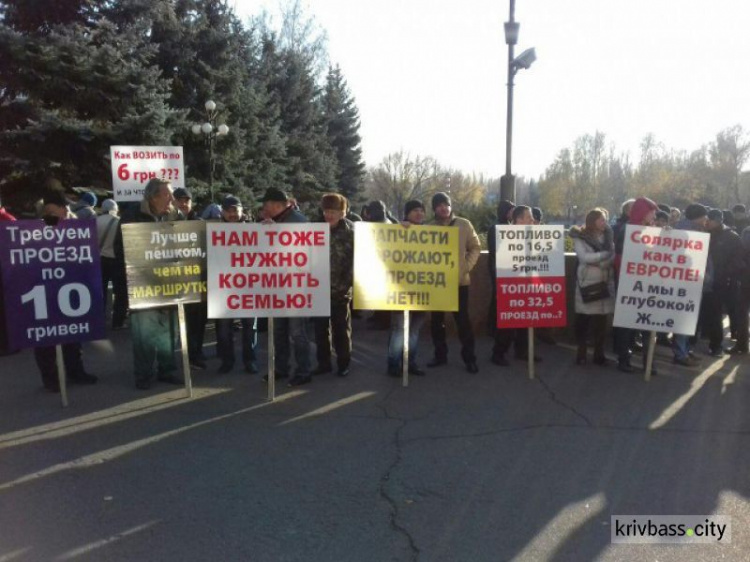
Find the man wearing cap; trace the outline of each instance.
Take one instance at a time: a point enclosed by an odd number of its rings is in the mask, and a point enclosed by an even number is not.
[[[332,371],[331,349],[331,335],[337,358],[337,376],[344,377],[348,375],[352,348],[352,332],[350,306],[352,298],[353,272],[354,226],[352,222],[344,217],[348,203],[345,197],[336,193],[329,193],[322,196],[321,205],[325,222],[330,226],[330,266],[331,314],[330,318],[313,318],[317,353],[317,367],[312,371],[313,375],[328,373]]]
[[[387,364],[387,371],[390,376],[398,377],[402,375],[403,361],[404,325],[403,321],[404,317],[402,312],[392,312]],[[409,317],[409,333],[408,340],[409,346],[408,373],[417,376],[424,376],[425,372],[419,368],[417,363],[419,335],[426,316],[426,312],[420,311],[411,311]],[[405,205],[403,226],[408,228],[414,225],[418,226],[423,224],[426,214],[425,208],[420,200],[409,200]]]
[[[291,346],[293,348],[296,364],[295,376],[289,380],[288,386],[299,386],[311,382],[311,353],[309,337],[307,330],[308,318],[290,317],[288,318],[275,318],[274,325],[275,361],[276,367],[275,378],[285,378],[289,376],[290,366]],[[280,189],[271,187],[267,189],[261,200],[263,204],[262,213],[264,217],[263,224],[286,223],[305,223],[309,220],[291,204],[286,193]]]
[[[176,340],[176,320],[173,306],[166,306],[132,311],[130,316],[133,351],[135,384],[137,389],[144,390],[151,388],[154,379],[170,384],[181,385],[184,381],[176,374],[177,366],[175,358]],[[180,217],[172,205],[173,199],[171,182],[163,179],[153,177],[145,186],[142,200],[138,211],[130,222],[142,223],[175,221]]]
[[[437,192],[432,199],[432,206],[434,217],[431,223],[440,226],[454,226],[458,228],[459,238],[459,288],[458,299],[459,303],[458,312],[453,312],[462,346],[461,356],[469,373],[478,373],[478,367],[476,361],[474,336],[468,313],[469,299],[470,272],[477,263],[481,249],[479,239],[470,221],[453,214],[450,197],[445,192]],[[432,312],[431,321],[431,329],[433,342],[435,349],[433,359],[428,363],[428,367],[435,367],[447,363],[448,350],[444,318],[444,312]]]
[[[193,208],[191,192],[187,189],[182,187],[174,190],[173,195],[175,203],[175,206],[181,215],[185,220],[201,220],[199,215]]]
[[[221,364],[218,370],[219,374],[226,374],[234,368],[235,358],[233,327],[234,319],[216,319],[215,323],[217,343],[217,355],[221,360]],[[242,356],[245,372],[249,374],[256,374],[258,370],[256,359],[257,335],[257,318],[243,318],[240,320],[242,331]],[[222,223],[233,223],[246,222],[243,213],[243,208],[240,200],[236,197],[231,195],[224,198],[222,205]]]
[[[94,384],[99,380],[96,376],[85,372],[82,356],[82,347],[79,342],[62,344],[63,361],[67,379],[73,384]],[[37,365],[40,371],[44,387],[49,392],[60,392],[55,346],[34,347],[34,354]],[[56,225],[59,221],[78,218],[70,210],[63,191],[50,191],[44,196],[42,217],[47,224]]]
[[[101,260],[101,265],[104,301],[106,311],[108,299],[108,286],[111,280],[113,289],[112,324],[112,330],[123,329],[128,307],[128,299],[122,233],[120,226],[119,209],[117,203],[112,199],[106,199],[101,206],[103,213],[96,218],[98,238]]]
[[[706,224],[706,230],[710,233],[709,256],[713,266],[713,292],[709,295],[704,295],[704,300],[709,302],[700,308],[705,314],[704,319],[709,338],[709,355],[716,357],[723,357],[724,351],[722,346],[723,336],[723,308],[732,314],[739,300],[739,283],[745,272],[745,267],[742,242],[737,233],[723,223],[723,212],[719,209],[713,209],[708,212]]]

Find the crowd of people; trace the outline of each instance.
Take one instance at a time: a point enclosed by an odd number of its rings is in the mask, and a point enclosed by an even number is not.
[[[595,208],[586,214],[584,223],[569,230],[577,260],[574,290],[576,361],[580,366],[589,360],[588,347],[593,346],[592,363],[606,366],[605,341],[615,306],[626,224],[708,232],[710,241],[697,334],[660,335],[660,343],[672,346],[675,364],[692,367],[701,363],[694,351],[698,336],[707,338],[710,356],[748,353],[748,310],[750,306],[750,219],[744,206],[737,205],[729,212],[690,203],[683,211],[641,197],[623,202],[620,215],[611,225],[607,209]],[[458,309],[454,313],[463,364],[469,373],[479,372],[469,305],[471,274],[480,257],[480,241],[472,222],[455,214],[449,193],[438,192],[430,200],[431,220],[422,201],[412,199],[405,204],[401,221],[390,214],[382,201],[373,201],[363,207],[361,215],[353,213],[346,198],[336,193],[323,194],[316,219],[330,225],[331,307],[330,318],[276,318],[274,324],[276,379],[286,379],[289,386],[306,385],[317,375],[335,372],[340,377],[347,377],[351,370],[354,221],[402,224],[403,229],[426,224],[457,227],[459,235],[459,268]],[[93,193],[86,193],[72,206],[60,190],[50,191],[43,200],[42,217],[49,225],[65,219],[96,217],[106,307],[110,283],[112,287],[112,330],[123,329],[129,316],[133,352],[135,387],[148,390],[156,382],[183,384],[176,359],[177,330],[175,309],[170,306],[128,311],[122,223],[188,220],[214,220],[223,222],[300,223],[309,222],[292,197],[278,188],[267,188],[256,217],[234,196],[226,196],[220,205],[209,205],[202,214],[195,211],[190,191],[156,178],[149,181],[137,211],[121,219],[117,203],[107,198],[96,212],[97,198]],[[431,369],[447,364],[449,348],[443,312],[411,312],[408,336],[403,331],[403,313],[376,311],[375,316],[390,324],[386,371],[390,376],[401,376],[404,339],[409,339],[409,374],[425,376],[419,361],[419,333],[430,314],[433,355],[425,364]],[[215,318],[216,354],[220,362],[218,374],[233,372],[236,362],[235,332],[239,333],[242,364],[246,374],[257,374],[258,318],[236,320]],[[493,287],[495,282],[495,225],[533,225],[543,223],[542,210],[504,200],[497,207],[497,222],[486,232],[489,250],[488,270]],[[499,366],[509,366],[507,355],[512,346],[515,359],[529,360],[529,330],[495,328],[495,294],[490,307],[490,323],[495,333],[490,363]],[[204,348],[208,309],[205,302],[186,304],[187,344],[190,367],[201,370],[209,368]],[[618,369],[632,373],[631,355],[641,350],[645,361],[649,334],[616,327],[612,330]],[[95,384],[97,377],[85,371],[80,343],[62,346],[66,369],[70,383]],[[45,389],[59,393],[54,347],[34,349]],[[723,314],[728,314],[734,346],[724,350]],[[0,352],[7,349],[4,326],[0,338]],[[0,221],[15,219],[0,206]],[[539,336],[549,340],[549,334],[539,329]],[[315,367],[313,363],[313,340],[315,345]]]

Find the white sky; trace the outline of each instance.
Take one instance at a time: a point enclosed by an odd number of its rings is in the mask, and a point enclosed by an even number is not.
[[[535,46],[538,58],[532,67],[516,74],[514,106],[513,173],[530,177],[540,176],[562,148],[570,146],[577,136],[601,130],[621,150],[629,150],[637,161],[639,141],[649,132],[671,149],[694,149],[713,140],[720,130],[738,123],[750,130],[750,4],[745,0],[517,0],[515,19],[521,24],[516,53]],[[330,60],[341,66],[360,112],[364,154],[368,165],[376,165],[385,155],[401,148],[415,154],[434,156],[441,164],[497,177],[504,174],[507,56],[502,23],[508,20],[509,0],[309,0],[308,10],[328,32]],[[273,12],[277,0],[234,0],[240,17],[257,14],[263,5]]]

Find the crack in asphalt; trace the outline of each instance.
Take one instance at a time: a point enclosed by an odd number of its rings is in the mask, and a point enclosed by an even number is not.
[[[571,405],[558,398],[556,394],[548,384],[541,376],[537,375],[536,379],[547,392],[552,401],[571,412],[585,423],[589,427],[596,427],[588,417]]]

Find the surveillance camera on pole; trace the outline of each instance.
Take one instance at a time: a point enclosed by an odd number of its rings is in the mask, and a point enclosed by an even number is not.
[[[519,56],[515,58],[512,64],[515,70],[524,69],[528,69],[533,63],[536,59],[536,54],[534,48],[529,48],[522,52]]]

